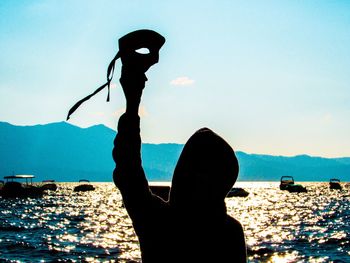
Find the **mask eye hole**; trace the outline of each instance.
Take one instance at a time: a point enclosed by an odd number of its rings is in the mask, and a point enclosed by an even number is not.
[[[140,54],[149,54],[150,52],[150,50],[149,49],[144,47],[145,48],[140,48],[134,51],[137,53]]]

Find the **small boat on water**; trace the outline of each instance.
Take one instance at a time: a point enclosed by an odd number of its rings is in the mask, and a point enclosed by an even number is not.
[[[2,194],[2,189],[4,185],[4,181],[0,180],[0,196],[2,196],[2,195],[1,192]]]
[[[43,180],[42,183],[43,183],[41,187],[44,190],[56,191],[57,189],[57,185],[55,184],[55,180]]]
[[[303,186],[299,184],[295,184],[294,179],[292,176],[282,176],[280,180],[280,190],[286,190],[290,192],[296,192],[298,193],[303,192],[307,192],[307,189]]]
[[[291,176],[282,176],[280,180],[280,190],[287,190],[288,185],[294,184],[294,178]]]
[[[1,189],[0,194],[3,198],[14,198],[18,197],[22,198],[31,197],[42,197],[43,193],[43,190],[39,187],[34,186],[32,180],[36,176],[32,175],[14,175],[10,176],[6,176],[4,177],[5,181],[5,183]],[[26,181],[22,183],[18,181],[24,180]]]
[[[292,193],[296,193],[294,192],[298,193],[303,192],[307,192],[307,191],[306,187],[303,186],[299,184],[292,184],[287,187],[287,191],[291,192]]]
[[[149,182],[149,187],[152,193],[158,196],[163,199],[163,200],[168,201],[169,197],[170,187],[170,183],[164,182]]]
[[[238,188],[234,187],[235,188],[232,188],[229,192],[226,197],[228,198],[233,197],[246,197],[250,194],[246,190],[242,188]]]
[[[335,178],[331,178],[333,179],[330,179],[329,186],[330,189],[341,190],[342,190],[342,186],[340,184],[340,180]]]
[[[93,191],[95,190],[94,186],[90,184],[90,181],[86,179],[83,179],[79,180],[79,183],[84,183],[79,185],[74,188],[74,192],[78,192]]]

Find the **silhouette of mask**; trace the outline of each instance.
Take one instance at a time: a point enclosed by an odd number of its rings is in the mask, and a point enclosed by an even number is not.
[[[110,63],[107,70],[107,82],[101,86],[92,93],[79,101],[70,109],[67,116],[67,121],[73,113],[81,104],[95,95],[107,86],[108,90],[107,101],[109,101],[110,95],[110,84],[113,77],[115,67],[116,59],[121,58],[122,63],[123,67],[127,67],[129,72],[132,71],[139,73],[144,73],[153,65],[158,62],[159,58],[159,51],[165,42],[165,38],[156,32],[151,30],[144,29],[131,32],[119,39],[119,51]],[[136,51],[142,48],[146,48],[150,52],[147,54],[142,54]]]
[[[119,39],[119,52],[123,66],[130,67],[134,69],[139,70],[144,73],[153,65],[158,62],[159,58],[159,51],[165,42],[165,38],[156,32],[151,30],[137,30],[126,35]],[[147,54],[142,54],[136,51],[142,48],[148,49],[149,53]]]

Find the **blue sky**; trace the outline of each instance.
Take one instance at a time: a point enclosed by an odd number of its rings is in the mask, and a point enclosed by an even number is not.
[[[148,80],[141,107],[143,141],[148,142],[173,142],[184,143],[195,130],[205,126],[211,128],[227,140],[234,149],[248,152],[281,155],[307,154],[327,157],[350,156],[350,71],[350,1],[344,1],[98,1],[11,1],[2,0],[0,6],[0,120],[21,125],[27,125],[63,121],[70,107],[78,100],[87,95],[105,82],[106,68],[118,49],[117,40],[128,32],[143,28],[153,29],[166,37],[166,42],[160,53],[160,61],[147,72]],[[120,74],[120,62],[118,62],[110,102],[106,103],[106,91],[101,93],[80,107],[72,117],[70,123],[84,127],[102,123],[113,129],[126,104],[118,81]]]

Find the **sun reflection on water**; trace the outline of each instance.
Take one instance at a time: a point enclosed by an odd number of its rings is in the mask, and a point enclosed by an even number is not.
[[[308,193],[291,193],[279,190],[277,183],[265,184],[263,188],[253,187],[249,188],[250,195],[246,198],[234,198],[226,199],[229,213],[241,222],[245,231],[249,258],[250,262],[293,262],[297,261],[308,262],[330,262],[330,257],[345,262],[344,257],[349,252],[350,230],[349,220],[350,216],[349,196],[348,191],[329,191],[327,183],[305,183],[308,189]]]
[[[34,261],[46,260],[51,261],[67,259],[73,262],[101,262],[105,261],[114,262],[128,262],[140,260],[140,255],[138,241],[126,211],[122,204],[122,200],[119,192],[112,183],[101,183],[95,184],[96,190],[92,192],[76,193],[72,191],[74,184],[60,184],[58,192],[52,192],[41,199],[20,199],[10,200],[2,199],[0,203],[0,259],[24,260],[29,253]],[[237,219],[242,223],[245,232],[249,258],[249,262],[327,262],[337,260],[345,263],[350,253],[350,210],[348,188],[342,192],[329,190],[327,184],[313,183],[306,184],[309,192],[297,194],[279,190],[277,183],[256,183],[252,182],[244,185],[245,189],[251,193],[245,198],[226,198],[228,213]]]

